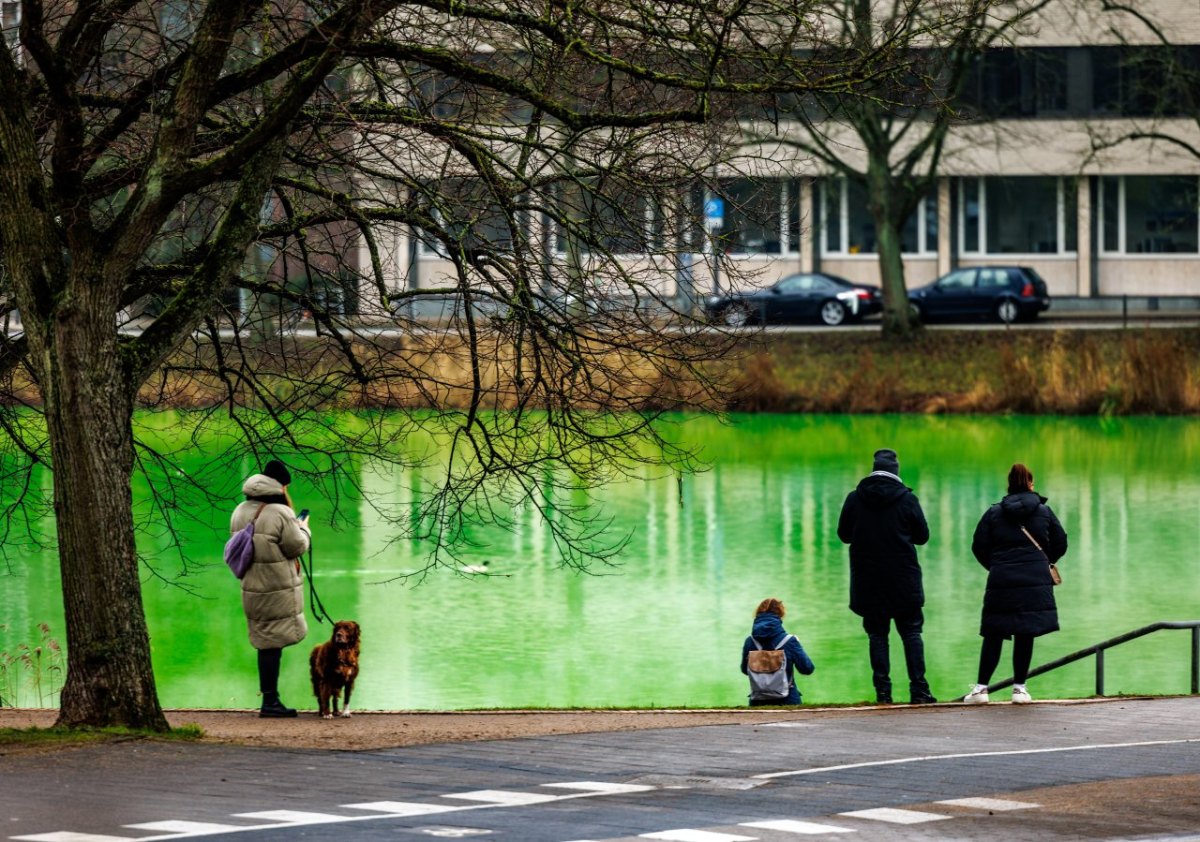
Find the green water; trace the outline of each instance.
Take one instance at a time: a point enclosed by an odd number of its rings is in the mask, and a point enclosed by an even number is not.
[[[706,419],[688,420],[678,434],[704,448],[712,470],[685,478],[661,477],[609,486],[603,495],[616,529],[633,533],[619,569],[583,575],[560,569],[549,532],[528,512],[517,512],[517,532],[476,529],[466,563],[488,562],[494,578],[436,574],[416,587],[385,581],[421,566],[427,548],[412,542],[396,543],[352,488],[349,515],[336,528],[324,522],[302,479],[292,485],[297,505],[314,509],[316,584],[331,614],[359,620],[365,632],[356,707],[374,709],[445,709],[540,706],[718,706],[743,704],[746,690],[737,663],[755,604],[767,596],[779,596],[788,606],[787,628],[802,640],[818,669],[800,683],[807,703],[852,702],[872,694],[865,635],[847,605],[847,554],[834,533],[843,497],[869,469],[871,451],[882,445],[898,449],[903,478],[919,494],[931,526],[932,540],[921,552],[927,596],[926,648],[932,690],[943,699],[958,696],[973,682],[978,654],[978,619],[985,574],[969,554],[972,532],[985,507],[999,498],[1011,462],[1026,461],[1069,533],[1071,548],[1060,566],[1066,583],[1057,591],[1062,631],[1037,641],[1035,665],[1154,620],[1200,619],[1200,580],[1196,556],[1200,527],[1200,422],[1188,419],[1096,419],[875,416],[753,416],[725,425]],[[202,515],[183,535],[186,555],[211,562],[178,586],[173,536],[149,531],[140,544],[162,576],[146,576],[144,588],[161,699],[167,707],[249,707],[257,704],[254,656],[246,640],[237,584],[220,562],[227,510]],[[63,630],[54,554],[29,548],[13,555],[0,598],[0,644],[11,653],[19,642],[36,640],[38,622]],[[1189,640],[1187,632],[1164,632],[1112,651],[1107,656],[1108,693],[1187,693]],[[289,704],[313,705],[306,673],[308,651],[329,629],[310,620],[310,639],[284,653],[282,690]],[[1080,697],[1093,692],[1091,659],[1030,682],[1035,697]],[[364,470],[360,497],[402,503],[421,477],[381,478]],[[20,703],[39,703],[26,674],[17,680]],[[903,660],[896,642],[893,678],[904,687]],[[225,477],[232,501],[242,476]],[[150,495],[139,482],[134,493],[143,502]],[[183,459],[205,462],[200,449]],[[1007,648],[1000,673],[1009,675]]]

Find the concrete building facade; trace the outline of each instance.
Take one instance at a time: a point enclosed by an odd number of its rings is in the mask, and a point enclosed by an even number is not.
[[[959,267],[997,263],[1031,265],[1046,279],[1052,296],[1200,296],[1200,44],[1200,16],[1182,0],[1150,0],[1139,7],[1159,32],[1135,19],[1060,3],[1023,27],[1010,44],[988,51],[969,79],[962,108],[981,116],[951,128],[936,185],[903,230],[905,271],[910,289]],[[786,142],[801,127],[782,121],[770,146],[762,141],[718,172],[721,222],[696,246],[688,276],[698,295],[733,286],[765,285],[793,272],[821,270],[859,282],[879,283],[874,229],[863,188],[826,171]],[[444,255],[410,231],[398,231],[391,250],[394,283],[411,288],[442,287],[454,271]],[[659,293],[673,296],[681,283],[678,259],[660,260],[634,249],[626,259],[660,267]],[[859,151],[855,136],[843,127],[826,127],[852,164]],[[539,234],[547,250],[557,248],[552,231]],[[656,211],[648,201],[643,216],[650,231]],[[479,219],[477,236],[490,236],[487,219]]]

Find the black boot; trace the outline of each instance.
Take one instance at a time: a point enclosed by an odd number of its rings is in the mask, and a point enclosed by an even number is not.
[[[297,710],[286,706],[282,703],[277,693],[273,694],[265,694],[263,703],[259,714],[260,718],[289,718],[298,716]]]
[[[259,716],[265,718],[288,718],[297,716],[297,711],[284,705],[280,700],[278,689],[278,680],[280,669],[282,650],[276,648],[258,650],[258,667],[260,682],[260,688],[263,698],[263,702]]]

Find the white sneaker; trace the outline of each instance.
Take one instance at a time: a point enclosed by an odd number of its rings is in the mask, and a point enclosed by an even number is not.
[[[1018,704],[1029,703],[1033,701],[1032,697],[1024,685],[1020,685],[1014,684],[1012,692],[1012,702]]]
[[[985,704],[989,702],[989,698],[987,685],[975,684],[971,692],[966,695],[962,700],[964,704]]]

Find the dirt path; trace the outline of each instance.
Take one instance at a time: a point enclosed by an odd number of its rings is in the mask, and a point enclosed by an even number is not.
[[[322,721],[314,712],[304,712],[296,719],[259,719],[255,711],[168,710],[168,719],[174,727],[195,723],[204,731],[203,741],[263,746],[344,750],[365,750],[445,742],[504,739],[521,737],[789,720],[812,713],[793,710],[760,711],[742,710],[716,711],[605,711],[401,712],[357,712],[353,717]],[[50,710],[0,709],[0,728],[51,727],[57,712]]]

